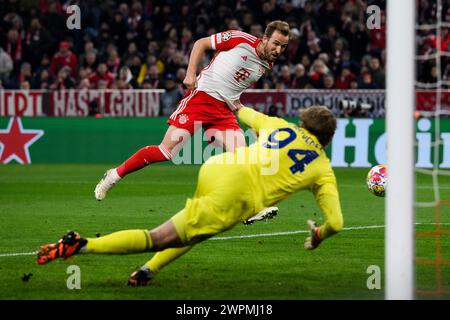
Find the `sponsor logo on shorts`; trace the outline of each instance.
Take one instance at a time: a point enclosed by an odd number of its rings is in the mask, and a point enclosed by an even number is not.
[[[178,118],[178,122],[181,124],[184,124],[188,122],[189,121],[189,117],[185,114],[180,114]]]

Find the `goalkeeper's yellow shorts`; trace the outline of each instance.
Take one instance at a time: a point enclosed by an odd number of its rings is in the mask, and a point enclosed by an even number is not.
[[[230,229],[237,224],[249,218],[255,214],[255,202],[252,189],[252,182],[248,173],[248,167],[243,164],[227,164],[215,163],[214,160],[206,162],[200,169],[197,188],[193,198],[187,200],[185,207],[171,218],[174,224],[178,234],[183,243],[187,245],[196,243],[217,234]]]

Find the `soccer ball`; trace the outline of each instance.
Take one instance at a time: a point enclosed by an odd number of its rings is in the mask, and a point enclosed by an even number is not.
[[[376,196],[380,197],[384,197],[385,195],[387,179],[386,172],[386,166],[381,164],[380,164],[371,168],[367,175],[367,185],[370,192]]]

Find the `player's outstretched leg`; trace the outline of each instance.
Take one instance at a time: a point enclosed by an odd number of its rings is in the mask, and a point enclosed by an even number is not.
[[[168,129],[162,142],[159,146],[154,145],[144,147],[139,150],[119,166],[117,168],[109,169],[104,175],[97,185],[94,191],[95,197],[99,202],[104,199],[109,191],[123,178],[127,175],[143,168],[152,163],[154,163],[171,160],[174,154],[176,154],[184,144],[190,137],[190,132],[171,125]]]
[[[37,264],[45,264],[49,262],[58,258],[67,258],[79,252],[82,247],[86,245],[87,240],[83,238],[76,232],[70,231],[63,236],[58,242],[52,244],[48,244],[41,247],[40,248],[37,253]]]
[[[158,146],[147,146],[139,150],[133,155],[118,167],[107,170],[103,177],[96,186],[94,193],[97,200],[100,201],[104,199],[109,191],[124,177],[128,174],[141,169],[151,163],[166,161],[171,159],[171,153],[165,149],[163,145]]]
[[[94,189],[95,198],[99,201],[103,200],[106,196],[108,191],[112,189],[114,186],[121,178],[118,174],[116,168],[112,168],[112,169],[107,170],[102,178],[98,183],[96,186],[95,191]]]

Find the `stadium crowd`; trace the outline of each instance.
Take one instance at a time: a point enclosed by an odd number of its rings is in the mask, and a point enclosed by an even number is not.
[[[376,89],[385,87],[386,30],[385,21],[385,0],[265,0],[206,0],[186,1],[164,0],[107,0],[103,1],[89,0],[72,1],[58,0],[0,0],[0,88],[14,89],[115,88],[158,88],[166,90],[166,98],[176,101],[181,97],[184,89],[182,85],[191,48],[195,40],[228,29],[238,29],[262,38],[265,25],[272,20],[283,18],[291,25],[291,35],[288,49],[275,65],[273,72],[261,78],[254,88],[319,89]],[[437,75],[435,60],[426,57],[437,50],[436,30],[418,30],[418,50],[425,58],[417,61],[419,81],[426,83],[435,82]],[[435,0],[418,0],[418,23],[435,23],[436,9]],[[74,3],[81,8],[81,30],[69,30],[66,25],[67,17],[66,8]],[[366,8],[373,3],[381,8],[381,27],[369,30],[366,26],[367,17]],[[442,28],[441,50],[448,51],[450,36],[447,28]],[[442,63],[444,81],[450,72],[450,60],[444,56]],[[449,0],[444,0],[443,19],[450,22]],[[215,52],[211,52],[202,63],[206,66]]]

